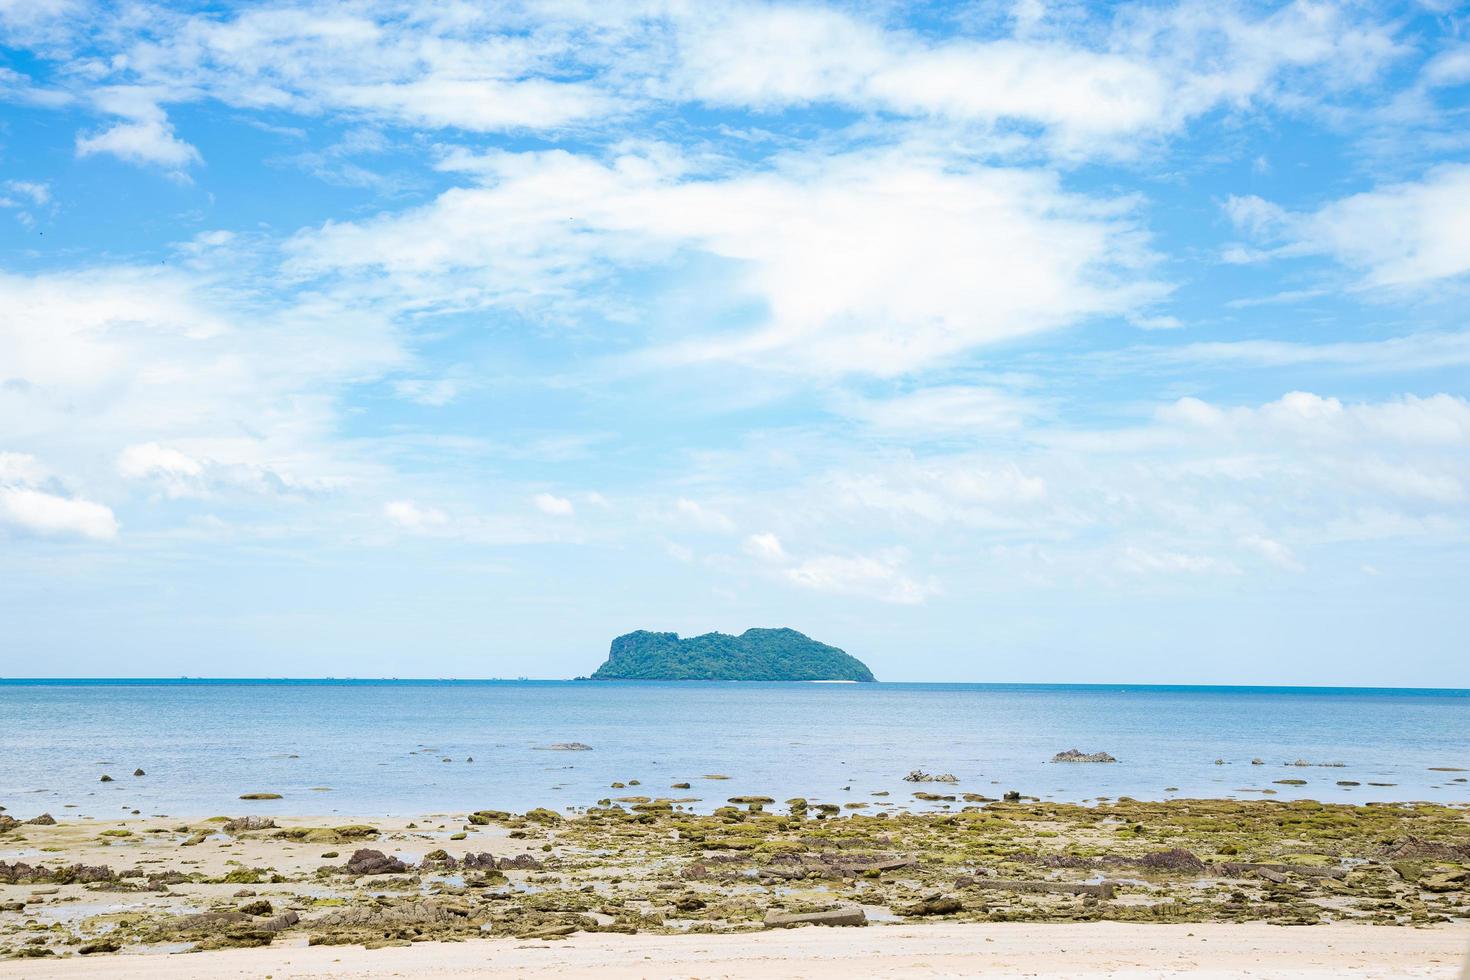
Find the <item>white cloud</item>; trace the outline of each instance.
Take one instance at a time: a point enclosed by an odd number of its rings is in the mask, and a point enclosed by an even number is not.
[[[18,180],[6,180],[1,186],[9,193],[26,200],[33,206],[41,206],[46,204],[51,200],[51,196],[49,184],[45,182]],[[0,206],[5,206],[5,199],[0,198]],[[19,206],[12,203],[10,206]]]
[[[9,487],[0,489],[0,513],[9,523],[39,534],[48,535],[72,535],[101,540],[113,539],[117,534],[118,524],[111,509],[104,505],[82,499],[71,499],[32,489]]]
[[[1282,569],[1293,572],[1303,572],[1304,567],[1289,547],[1278,541],[1259,535],[1249,535],[1242,539],[1242,544],[1258,553],[1266,561]]]
[[[394,391],[401,397],[417,403],[434,407],[441,407],[451,402],[461,393],[462,383],[454,379],[442,378],[438,379],[404,379],[393,382]]]
[[[41,483],[50,476],[49,471],[31,454],[8,452],[0,452],[0,485],[29,485]]]
[[[119,457],[118,468],[121,475],[131,479],[141,479],[156,475],[171,479],[195,479],[203,474],[203,466],[199,461],[177,450],[162,447],[155,442],[127,447]]]
[[[65,470],[80,470],[102,460],[117,461],[119,478],[153,484],[167,497],[206,496],[227,490],[261,494],[314,492],[370,476],[379,466],[337,439],[338,394],[344,386],[400,368],[404,359],[395,333],[382,317],[319,297],[262,299],[249,291],[255,268],[228,248],[218,256],[238,279],[213,270],[96,268],[32,276],[0,275],[0,440],[11,445],[46,446],[47,457]]]
[[[933,582],[921,583],[904,574],[902,568],[905,562],[902,551],[891,551],[875,556],[822,555],[804,560],[784,570],[784,578],[800,587],[829,594],[866,597],[886,602],[908,605],[922,604],[939,590]]]
[[[788,557],[780,540],[775,534],[768,532],[763,532],[748,536],[744,546],[747,553],[764,561],[781,562],[787,561]]]
[[[661,364],[733,359],[817,374],[908,372],[972,347],[1141,308],[1165,291],[1140,271],[1151,260],[1125,202],[1096,200],[1064,192],[1052,174],[948,163],[911,152],[791,158],[773,170],[739,176],[696,176],[679,157],[662,150],[603,161],[558,151],[457,158],[454,167],[477,170],[483,186],[452,189],[427,207],[359,223],[332,223],[294,239],[295,271],[311,276],[340,276],[412,309],[497,307],[554,316],[631,302],[615,292],[620,272],[686,253],[719,259],[731,273],[722,295],[712,281],[709,302],[733,311],[756,304],[765,312],[752,330],[692,336],[658,351]]]
[[[570,499],[543,492],[535,495],[532,499],[537,509],[546,514],[554,516],[571,516],[575,510],[573,503]]]
[[[921,584],[902,572],[908,556],[900,549],[887,549],[876,555],[817,555],[801,559],[793,558],[775,533],[764,532],[747,536],[743,550],[780,580],[804,589],[836,595],[859,596],[902,604],[920,604],[939,590],[933,582]]]
[[[1275,254],[1323,254],[1361,273],[1366,286],[1384,288],[1419,287],[1464,276],[1470,269],[1470,165],[1457,164],[1437,167],[1419,181],[1389,185],[1335,201],[1313,212],[1293,213],[1257,198],[1231,199],[1230,213],[1245,230],[1282,242]]]
[[[33,455],[0,451],[0,522],[27,532],[45,536],[76,536],[100,540],[113,539],[118,532],[118,523],[112,510],[105,505],[73,496],[65,496],[39,487],[55,481],[50,472]]]
[[[686,498],[680,498],[676,501],[675,510],[680,519],[691,524],[703,531],[719,533],[733,533],[736,529],[735,522],[720,511]]]
[[[882,431],[921,437],[927,435],[942,436],[966,434],[978,435],[1016,430],[1037,413],[1037,407],[1033,402],[1004,391],[981,387],[953,385],[929,387],[891,398],[855,400],[840,405],[841,411]]]
[[[421,531],[442,527],[448,524],[448,516],[441,510],[429,507],[421,507],[411,500],[398,500],[385,503],[382,512],[392,523],[410,530]]]
[[[475,131],[492,131],[557,128],[608,112],[614,103],[590,85],[534,79],[512,82],[493,79],[431,77],[422,80],[354,86],[334,86],[327,90],[328,101],[344,108],[369,111],[373,115],[391,117],[410,125],[427,128],[452,127]]]
[[[1140,574],[1157,574],[1170,575],[1178,573],[1193,574],[1239,574],[1239,569],[1231,562],[1207,555],[1153,549],[1136,546],[1127,546],[1123,551],[1118,561],[1119,567],[1127,571]]]
[[[77,136],[76,155],[83,157],[99,154],[110,154],[130,163],[160,166],[179,173],[202,159],[196,148],[176,136],[165,112],[156,100],[162,94],[146,89],[125,86],[102,90],[97,97],[99,107],[126,120],[90,136]]]
[[[769,4],[711,5],[686,18],[679,33],[682,67],[675,77],[682,90],[703,101],[765,109],[822,102],[925,118],[995,125],[1008,122],[1044,127],[1054,150],[1064,154],[1133,152],[1139,137],[1169,132],[1210,109],[1283,99],[1297,105],[1323,92],[1366,83],[1398,53],[1389,28],[1360,20],[1336,5],[1296,2],[1254,19],[1235,6],[1194,4],[1120,10],[1116,19],[1091,33],[1047,32],[1040,16],[1018,16],[1017,37],[934,41],[906,31],[884,29],[855,15],[818,7]]]

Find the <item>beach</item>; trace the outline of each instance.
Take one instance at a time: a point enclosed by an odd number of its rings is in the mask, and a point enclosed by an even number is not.
[[[1429,803],[1357,806],[1296,801],[963,802],[948,812],[878,813],[762,797],[734,797],[710,813],[695,813],[677,798],[627,795],[574,813],[461,811],[391,819],[285,818],[248,814],[186,821],[140,816],[123,820],[0,821],[0,957],[0,976],[128,975],[126,969],[165,976],[373,976],[395,964],[422,975],[471,976],[489,968],[608,975],[789,975],[915,973],[1143,977],[1208,967],[1200,976],[1234,977],[1269,963],[1268,976],[1453,976],[1456,953],[1470,932],[1470,809]]]
[[[1394,930],[1348,924],[1304,930],[1258,925],[1134,925],[1103,923],[1061,926],[1028,924],[900,926],[854,930],[812,928],[738,936],[655,937],[585,934],[554,942],[479,940],[379,949],[289,946],[162,957],[114,957],[101,964],[87,960],[0,962],[0,977],[57,980],[105,975],[116,980],[221,980],[261,977],[336,980],[414,976],[444,978],[523,977],[681,978],[936,977],[982,976],[1004,980],[1046,976],[1109,980],[1150,980],[1156,978],[1315,980],[1458,979],[1457,964],[1468,940],[1465,929]]]

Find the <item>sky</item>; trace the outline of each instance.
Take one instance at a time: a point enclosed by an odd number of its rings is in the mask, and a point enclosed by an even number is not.
[[[0,0],[0,676],[558,677],[592,672],[614,635],[640,628],[694,633],[787,625],[860,656],[882,680],[1470,686],[1470,8],[1454,2],[812,3],[656,0],[199,2]]]

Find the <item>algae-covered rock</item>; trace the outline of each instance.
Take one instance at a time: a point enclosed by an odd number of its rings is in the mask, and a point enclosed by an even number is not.
[[[1071,762],[1076,763],[1116,763],[1118,760],[1107,752],[1100,751],[1091,753],[1083,753],[1076,748],[1056,753],[1051,761],[1055,763]]]

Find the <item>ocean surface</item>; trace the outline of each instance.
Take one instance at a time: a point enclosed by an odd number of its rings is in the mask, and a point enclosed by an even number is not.
[[[0,681],[0,803],[22,820],[38,813],[113,818],[132,812],[188,817],[224,814],[417,815],[451,810],[581,806],[624,795],[696,797],[707,810],[740,793],[929,808],[910,795],[916,790],[1000,795],[1008,789],[1047,800],[1084,801],[1104,797],[1312,798],[1325,801],[1470,800],[1469,772],[1436,772],[1434,766],[1470,770],[1470,691],[1046,685],[484,681],[21,681]],[[1112,752],[1118,764],[1050,764],[1056,751]],[[957,775],[955,787],[908,784],[901,778],[913,768]],[[250,792],[280,792],[280,801],[240,802]],[[591,751],[555,751],[543,745],[584,742]],[[1298,759],[1344,767],[1288,767]],[[1280,779],[1306,779],[1304,787],[1277,784]],[[641,782],[617,791],[611,782]]]

